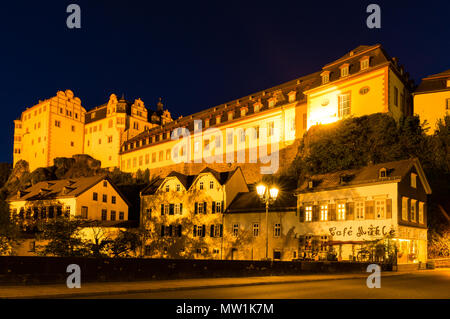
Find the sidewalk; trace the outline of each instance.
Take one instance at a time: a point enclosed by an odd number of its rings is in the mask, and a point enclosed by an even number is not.
[[[155,292],[163,291],[230,287],[256,285],[264,285],[280,283],[292,283],[316,281],[337,280],[367,278],[369,274],[351,274],[302,275],[294,276],[275,276],[232,278],[219,278],[191,279],[156,281],[128,282],[90,283],[81,284],[81,288],[68,289],[64,283],[47,285],[21,286],[0,286],[0,298],[79,298],[100,295],[109,295],[125,293]],[[383,272],[381,277],[394,276],[399,276],[413,273],[424,272],[423,271],[403,272]]]

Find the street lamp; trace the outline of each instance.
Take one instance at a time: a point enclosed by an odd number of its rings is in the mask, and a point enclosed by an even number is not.
[[[268,260],[268,232],[269,228],[268,219],[268,213],[269,203],[273,203],[276,199],[278,195],[279,190],[275,187],[273,185],[269,190],[267,186],[263,184],[259,184],[256,188],[258,194],[261,200],[265,203],[266,215],[266,244],[265,259]]]

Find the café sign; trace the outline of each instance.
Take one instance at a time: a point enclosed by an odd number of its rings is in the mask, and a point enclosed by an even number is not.
[[[341,228],[333,227],[329,228],[330,235],[334,237],[352,237],[356,236],[358,238],[366,237],[367,236],[371,237],[376,236],[385,236],[387,235],[394,236],[396,231],[388,226],[378,226],[370,225],[368,226],[357,226],[354,228],[351,226]]]

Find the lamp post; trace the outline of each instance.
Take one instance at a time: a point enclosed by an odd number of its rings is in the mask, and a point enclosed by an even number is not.
[[[268,260],[268,232],[269,228],[268,217],[268,213],[269,203],[273,203],[276,199],[279,191],[276,187],[273,186],[269,189],[266,185],[262,184],[259,184],[256,188],[258,194],[261,200],[265,203],[266,215],[266,242],[265,259]]]

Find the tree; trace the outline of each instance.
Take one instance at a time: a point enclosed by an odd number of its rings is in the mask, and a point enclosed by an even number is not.
[[[113,257],[130,257],[132,252],[136,257],[138,248],[141,247],[141,236],[139,231],[135,231],[126,229],[128,230],[120,230],[116,238],[109,242],[108,247]]]
[[[74,256],[85,256],[90,254],[89,246],[89,242],[83,239],[80,233],[80,231],[85,224],[85,221],[77,218],[75,219],[71,219],[61,216],[49,221],[42,221],[38,226],[41,232],[39,236],[40,239],[48,240],[48,244],[39,247],[39,254],[46,256],[46,255],[63,256],[61,257]]]
[[[0,255],[9,255],[13,253],[13,245],[20,242],[20,231],[18,225],[15,220],[15,217],[10,215],[8,204],[4,200],[0,199]]]

